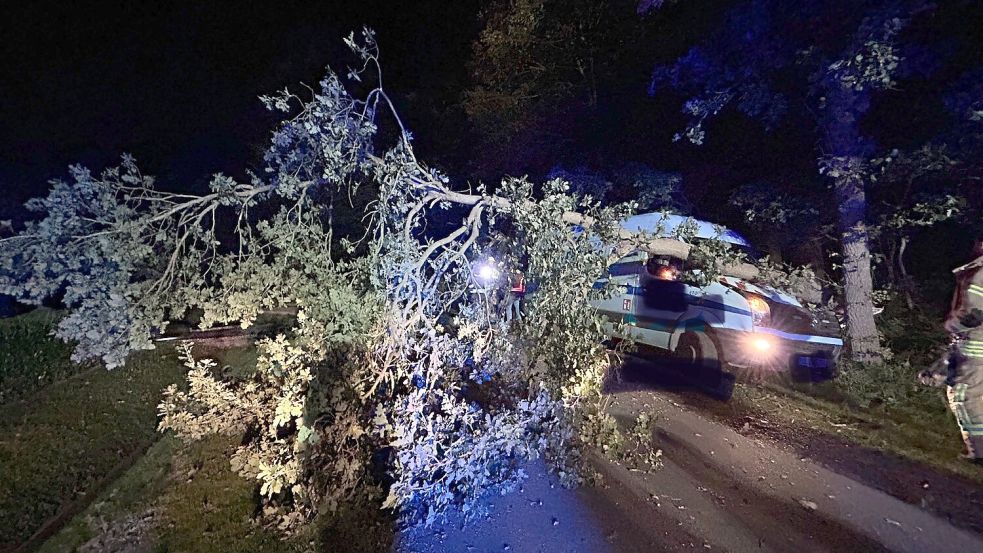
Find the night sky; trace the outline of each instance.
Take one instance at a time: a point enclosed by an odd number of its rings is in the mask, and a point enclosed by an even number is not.
[[[256,96],[301,82],[315,84],[328,64],[341,71],[352,59],[340,39],[365,24],[378,31],[388,89],[416,135],[419,154],[464,181],[468,179],[469,136],[460,132],[467,124],[459,102],[470,81],[471,44],[482,29],[481,11],[486,2],[421,0],[300,3],[193,3],[163,9],[154,3],[41,2],[3,5],[0,56],[3,61],[0,94],[0,184],[7,192],[0,219],[15,215],[24,199],[43,193],[48,179],[65,176],[68,164],[80,162],[94,169],[115,164],[121,152],[133,153],[146,173],[156,175],[161,187],[188,189],[200,188],[211,173],[222,171],[237,176],[256,163],[275,118],[263,109]],[[643,55],[622,70],[620,82],[607,85],[608,106],[602,114],[607,131],[601,144],[583,146],[568,162],[611,155],[654,162],[662,168],[675,169],[685,161],[720,157],[713,153],[671,144],[670,137],[683,124],[677,97],[649,98],[646,93],[651,66],[658,62],[669,62],[718,19],[727,2],[705,2],[700,10],[671,12],[654,23],[649,42],[630,45]],[[724,137],[716,146],[727,149],[752,147],[765,136],[750,124],[736,143]],[[553,160],[541,160],[540,164],[512,169],[538,178]],[[633,16],[635,2],[621,1],[613,7]],[[693,178],[710,180],[717,169],[702,167]],[[736,151],[731,160],[747,159]]]
[[[146,173],[157,175],[161,187],[200,191],[210,174],[221,171],[238,177],[256,165],[276,117],[264,111],[256,96],[301,82],[315,84],[329,63],[341,72],[352,59],[340,38],[366,24],[378,32],[389,91],[417,137],[418,153],[462,182],[474,179],[473,144],[460,103],[463,91],[470,85],[471,45],[482,29],[481,9],[487,1],[416,1],[186,3],[164,8],[155,3],[58,2],[4,3],[0,19],[0,183],[4,191],[0,219],[18,217],[23,200],[43,193],[48,179],[65,176],[68,164],[80,162],[96,169],[115,164],[121,152],[133,153]],[[700,149],[670,139],[684,125],[680,96],[669,92],[651,98],[646,92],[653,66],[673,61],[720,21],[733,2],[718,1],[682,2],[638,20],[645,30],[614,72],[616,79],[604,85],[597,117],[587,130],[590,136],[568,152],[567,159],[542,159],[509,170],[539,178],[554,163],[642,161],[660,169],[682,171],[691,201],[705,206],[734,186],[764,178],[777,182],[816,180],[815,135],[807,118],[790,117],[771,132],[735,113],[725,112],[712,126],[709,143]],[[870,124],[902,146],[923,140],[935,131],[942,114],[940,92],[932,78],[905,82],[905,93],[878,102]],[[980,61],[965,45],[980,43],[973,36],[983,24],[980,14],[940,10],[919,32],[952,34],[954,71]],[[612,9],[634,13],[635,1],[611,1]]]
[[[120,152],[132,153],[147,173],[158,175],[161,186],[195,187],[219,170],[238,175],[256,162],[275,118],[265,111],[256,97],[299,82],[315,84],[329,63],[341,72],[352,59],[340,39],[365,24],[377,30],[386,65],[387,86],[402,100],[408,117],[411,108],[453,102],[466,80],[470,41],[479,33],[478,2],[468,0],[451,2],[406,1],[313,2],[293,5],[289,2],[236,3],[196,2],[165,9],[152,2],[117,3],[61,2],[2,3],[0,42],[0,181],[7,192],[1,215],[30,196],[42,193],[48,179],[65,175],[67,164],[81,162],[95,169],[117,162]]]

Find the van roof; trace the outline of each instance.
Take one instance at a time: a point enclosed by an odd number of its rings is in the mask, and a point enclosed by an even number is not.
[[[697,229],[695,236],[699,238],[710,239],[716,239],[740,246],[751,247],[747,239],[737,232],[709,222],[685,216],[663,212],[653,212],[634,215],[623,221],[621,225],[623,229],[633,232],[645,232],[655,235],[664,236],[672,234],[679,226],[688,221],[696,225]]]

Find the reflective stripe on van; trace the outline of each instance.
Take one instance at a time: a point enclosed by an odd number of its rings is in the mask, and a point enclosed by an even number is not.
[[[704,297],[687,293],[685,298],[686,304],[748,316],[752,315],[751,311],[735,306],[715,301],[709,300]],[[611,284],[616,287],[623,286],[627,287],[626,294],[634,296],[643,296],[644,292],[642,287],[629,284]],[[601,289],[607,284],[607,280],[599,280],[593,284],[593,289]]]
[[[679,329],[686,331],[705,331],[708,325],[702,319],[691,319],[679,322],[675,319],[669,319],[653,317],[642,315],[604,310],[599,309],[598,312],[613,322],[619,322],[643,329],[665,332],[673,332]]]
[[[773,328],[763,327],[755,327],[755,331],[774,335],[788,340],[831,345],[842,346],[843,342],[841,338],[819,336],[788,333]]]

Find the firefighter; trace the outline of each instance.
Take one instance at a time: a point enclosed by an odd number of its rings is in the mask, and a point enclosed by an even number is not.
[[[944,327],[953,335],[954,347],[948,363],[947,396],[949,404],[957,420],[966,448],[964,458],[979,463],[983,462],[983,239],[975,241],[974,250],[975,260],[952,271],[956,274],[957,284],[949,314]]]
[[[518,270],[514,270],[511,274],[509,295],[510,299],[506,320],[510,321],[521,317],[521,303],[524,298],[526,290],[524,279],[524,274]]]

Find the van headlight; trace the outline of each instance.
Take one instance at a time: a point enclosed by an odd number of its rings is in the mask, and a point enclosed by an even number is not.
[[[756,357],[766,357],[775,354],[777,344],[774,337],[764,334],[754,333],[747,339],[746,346],[751,354]]]
[[[760,326],[765,327],[770,326],[770,307],[766,300],[760,296],[748,294],[746,297],[752,317],[752,321],[755,326]]]

